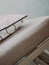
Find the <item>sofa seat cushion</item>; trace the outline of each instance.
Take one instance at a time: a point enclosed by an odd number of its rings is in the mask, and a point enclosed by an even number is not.
[[[39,17],[32,19],[25,20],[22,25],[20,29],[11,36],[4,41],[0,44],[0,65],[12,65],[21,58],[32,51],[44,40],[49,36],[49,16],[44,16],[46,17]]]

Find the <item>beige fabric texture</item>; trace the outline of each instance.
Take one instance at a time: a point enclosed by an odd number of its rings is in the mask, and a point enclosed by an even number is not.
[[[0,65],[12,65],[16,63],[16,61],[17,61],[24,56],[29,53],[33,50],[44,40],[49,36],[49,16],[45,16],[43,17],[38,17],[33,19],[25,20],[20,29],[15,33],[7,39],[0,44]]]

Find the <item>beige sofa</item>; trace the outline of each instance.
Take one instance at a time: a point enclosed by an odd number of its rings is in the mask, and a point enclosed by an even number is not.
[[[32,52],[36,49],[39,44],[40,47],[40,45],[43,41],[49,37],[49,16],[45,16],[43,17],[39,17],[32,19],[25,20],[22,25],[20,29],[11,36],[5,40],[6,41],[1,42],[0,47],[0,65],[14,65],[16,62],[17,61],[19,60],[28,54]],[[48,47],[44,48],[45,49]],[[26,62],[28,62],[27,60]],[[43,52],[43,51],[42,50],[42,52]],[[21,64],[20,63],[20,65],[21,65]],[[25,64],[24,63],[24,65],[25,65]]]

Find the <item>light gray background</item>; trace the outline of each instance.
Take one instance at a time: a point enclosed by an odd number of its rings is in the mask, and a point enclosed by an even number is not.
[[[31,18],[39,16],[44,16],[49,15],[49,0],[0,0],[0,15],[5,14],[15,14],[13,13],[18,14],[26,14]]]

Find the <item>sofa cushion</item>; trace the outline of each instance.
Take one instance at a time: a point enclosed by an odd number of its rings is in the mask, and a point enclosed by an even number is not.
[[[1,45],[0,43],[0,65],[12,65],[21,58],[32,51],[44,40],[49,36],[49,16],[44,16],[46,17],[40,17],[32,19],[26,20],[24,22],[19,30],[14,34],[8,38],[3,42],[2,43]]]

